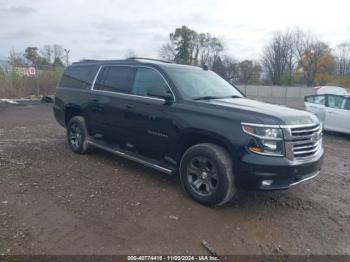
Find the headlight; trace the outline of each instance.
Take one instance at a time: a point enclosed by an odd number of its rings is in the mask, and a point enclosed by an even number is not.
[[[283,141],[283,134],[282,129],[277,126],[261,126],[257,124],[250,124],[242,123],[242,127],[244,132],[254,137],[253,143],[248,146],[249,150],[255,153],[274,156],[284,156]]]

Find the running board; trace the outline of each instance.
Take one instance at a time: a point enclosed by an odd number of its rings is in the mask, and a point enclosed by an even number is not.
[[[111,153],[118,156],[128,159],[141,164],[148,167],[152,168],[167,174],[172,174],[174,170],[161,166],[158,164],[152,163],[152,160],[146,159],[148,158],[137,156],[139,155],[134,155],[130,152],[123,152],[123,151],[119,149],[117,150],[107,145],[104,145],[100,142],[94,141],[88,138],[87,142],[91,145],[98,148]]]

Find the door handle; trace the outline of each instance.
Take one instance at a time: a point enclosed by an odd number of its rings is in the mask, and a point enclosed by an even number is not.
[[[99,102],[99,100],[97,99],[92,99],[92,101],[91,99],[92,103],[91,107],[93,112],[95,112],[99,113],[103,112],[103,108]]]
[[[129,104],[126,104],[125,107],[130,110],[134,109],[134,106]]]

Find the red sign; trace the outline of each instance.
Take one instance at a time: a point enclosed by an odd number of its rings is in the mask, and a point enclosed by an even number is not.
[[[28,75],[33,76],[37,75],[36,74],[36,70],[35,67],[29,67],[28,70]]]

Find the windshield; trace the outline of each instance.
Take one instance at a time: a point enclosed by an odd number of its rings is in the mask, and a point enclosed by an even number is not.
[[[180,69],[168,68],[166,70],[183,96],[188,99],[213,98],[240,97],[244,96],[234,87],[222,78],[215,73],[211,71],[200,70],[196,69]]]

